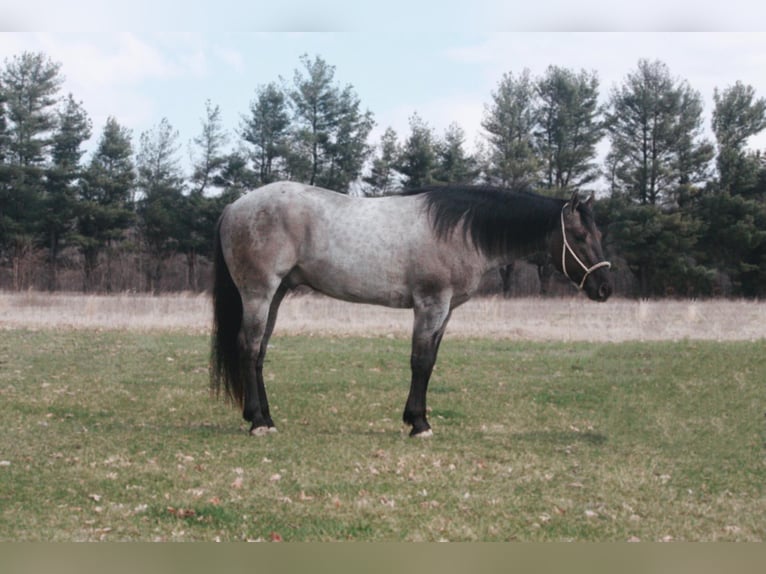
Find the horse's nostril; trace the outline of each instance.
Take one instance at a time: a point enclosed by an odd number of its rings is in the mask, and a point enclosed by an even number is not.
[[[607,283],[603,283],[599,288],[598,294],[600,299],[605,300],[611,295],[612,291],[611,285]]]

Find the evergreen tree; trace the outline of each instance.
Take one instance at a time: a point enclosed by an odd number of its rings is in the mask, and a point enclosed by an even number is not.
[[[712,124],[718,145],[717,164],[721,189],[732,194],[742,193],[752,189],[757,183],[760,168],[758,155],[746,152],[746,145],[749,138],[766,128],[766,100],[762,98],[755,98],[755,91],[753,87],[736,81],[735,85],[720,91],[716,88],[714,95],[715,105]]]
[[[388,127],[382,136],[372,161],[371,172],[364,180],[370,187],[370,195],[391,195],[401,187],[401,176],[396,169],[401,151],[398,141],[398,136],[393,128]]]
[[[149,291],[157,291],[160,287],[164,261],[174,252],[179,249],[183,232],[184,200],[183,196],[184,180],[177,157],[179,149],[178,141],[178,133],[170,124],[167,118],[163,118],[155,128],[141,134],[139,154],[137,158],[138,178],[138,188],[142,196],[138,203],[138,213],[141,232],[150,260],[146,272]]]
[[[43,201],[43,218],[42,222],[48,256],[48,289],[52,291],[57,288],[57,273],[59,256],[65,242],[74,230],[77,204],[77,191],[82,173],[81,159],[84,153],[83,144],[90,138],[92,125],[90,120],[81,103],[74,100],[73,96],[69,94],[62,109],[58,114],[57,128],[52,137],[51,154],[51,165],[46,171],[46,190]]]
[[[431,184],[435,181],[434,173],[436,169],[435,137],[433,129],[415,112],[409,119],[410,134],[403,145],[397,168],[400,173],[406,177],[405,186],[411,190]]]
[[[11,193],[10,182],[12,178],[12,170],[10,162],[10,136],[6,110],[7,102],[6,92],[2,83],[2,76],[0,73],[0,256],[2,256],[4,248],[9,243],[10,235],[10,229],[13,225],[13,221],[8,215],[7,210],[11,202],[10,199]]]
[[[288,155],[288,168],[293,179],[347,193],[350,183],[359,177],[370,150],[366,142],[374,123],[371,112],[360,110],[360,101],[350,85],[342,89],[334,83],[335,68],[317,56],[313,61],[305,54],[301,59],[304,69],[295,71],[293,88],[289,93],[294,115],[291,149]]]
[[[6,128],[3,136],[6,144],[4,152],[5,160],[3,176],[0,180],[0,249],[9,249],[13,263],[14,288],[22,288],[21,267],[23,258],[31,251],[42,232],[40,223],[43,219],[43,199],[45,191],[45,169],[50,151],[52,133],[56,125],[55,105],[62,80],[60,66],[41,53],[25,52],[6,61],[0,78],[3,94]]]
[[[78,188],[79,194],[77,206],[77,234],[75,240],[84,259],[83,291],[94,290],[93,276],[102,253],[107,251],[104,289],[108,292],[113,291],[112,264],[113,251],[125,238],[125,234],[135,219],[133,198],[136,176],[130,130],[119,125],[115,118],[109,117],[104,127],[96,150],[85,172],[82,185]]]
[[[243,118],[241,129],[241,136],[243,140],[252,146],[251,156],[258,179],[258,185],[264,185],[283,177],[284,164],[288,151],[288,140],[290,120],[287,97],[277,84],[273,83],[257,89],[256,98],[250,104],[250,115]]]
[[[457,183],[470,184],[475,182],[479,174],[479,170],[476,159],[465,150],[465,132],[457,123],[453,123],[448,126],[442,139],[435,144],[436,159],[436,165],[434,173],[434,177],[437,181],[445,183]]]
[[[203,121],[201,133],[193,140],[199,150],[193,169],[191,180],[193,186],[189,194],[182,198],[181,207],[179,248],[185,254],[187,262],[187,287],[193,291],[198,291],[197,271],[199,255],[210,255],[211,244],[210,239],[210,230],[214,228],[219,215],[217,199],[206,195],[205,191],[218,186],[222,181],[220,174],[227,164],[227,156],[221,148],[226,143],[227,137],[221,123],[219,106],[215,106],[208,100],[206,104],[206,117]]]
[[[242,194],[259,186],[261,182],[258,174],[248,167],[249,151],[244,149],[238,149],[226,155],[224,163],[215,180],[215,185],[223,191],[216,199],[219,205],[218,211],[219,215],[225,206],[239,198]]]
[[[703,135],[703,107],[701,95],[686,84],[682,84],[680,88],[679,112],[677,128],[676,143],[675,169],[678,177],[675,195],[675,203],[682,208],[690,201],[699,195],[711,176],[710,164],[715,154],[713,145]]]
[[[607,163],[612,177],[612,192],[624,195],[641,204],[677,203],[678,187],[703,172],[710,158],[708,143],[699,140],[699,128],[701,113],[698,94],[690,89],[687,83],[673,80],[666,65],[659,61],[640,60],[636,72],[629,74],[623,84],[612,93],[608,121],[612,146]]]
[[[703,232],[698,249],[698,257],[720,272],[718,291],[723,294],[750,297],[763,297],[766,293],[766,167],[763,156],[746,148],[748,138],[766,128],[766,100],[756,99],[753,88],[738,82],[720,94],[716,89],[713,125],[718,145],[717,161],[719,180],[707,186],[706,191],[694,205],[695,213],[703,224]]]
[[[511,73],[506,73],[493,93],[490,105],[486,107],[482,126],[486,132],[488,146],[485,170],[486,176],[490,183],[513,188],[529,187],[536,182],[539,168],[539,162],[535,151],[533,131],[536,123],[534,87],[529,70],[524,70],[518,78]]]
[[[599,82],[596,74],[582,71],[578,74],[563,68],[551,66],[543,77],[537,81],[536,86],[538,96],[537,115],[537,127],[535,131],[536,148],[542,160],[542,184],[549,189],[563,190],[580,187],[594,181],[599,175],[599,169],[594,161],[597,152],[596,147],[604,134],[604,126],[601,118],[602,110],[598,103]]]
[[[201,133],[193,139],[198,153],[192,152],[193,162],[191,179],[192,187],[191,193],[195,195],[204,196],[206,191],[215,186],[219,178],[218,174],[223,168],[226,162],[226,155],[222,149],[228,141],[228,137],[222,125],[220,107],[207,100],[205,104],[206,115],[202,122]]]
[[[749,297],[763,297],[766,293],[766,205],[764,201],[740,195],[733,195],[725,191],[721,193],[708,193],[702,197],[695,209],[697,218],[703,224],[702,236],[697,247],[698,258],[711,267],[716,268],[732,285],[719,284],[718,291],[726,294]]]
[[[322,185],[329,188],[344,191],[348,191],[352,182],[360,179],[363,167],[371,153],[371,148],[367,142],[369,134],[375,125],[372,114],[368,111],[362,112],[360,108],[361,101],[350,86],[346,86],[340,93],[338,104],[338,126],[335,134],[330,139],[327,145],[329,160],[329,164],[325,172]]]
[[[711,287],[712,275],[711,270],[697,262],[693,256],[701,231],[700,222],[690,214],[679,211],[665,211],[652,204],[640,204],[619,196],[609,199],[601,209],[608,212],[609,223],[605,234],[608,238],[607,247],[617,252],[626,262],[638,282],[638,295],[645,297],[671,295],[696,296],[708,293]]]

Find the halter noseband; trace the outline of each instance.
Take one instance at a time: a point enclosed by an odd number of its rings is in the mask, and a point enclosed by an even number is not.
[[[604,260],[589,267],[579,258],[570,245],[567,239],[565,227],[564,214],[565,209],[570,205],[568,201],[563,207],[561,211],[561,227],[563,240],[562,255],[561,264],[562,262],[562,270],[566,277],[581,290],[590,274],[594,271],[602,267],[611,268],[611,262]],[[569,252],[585,273],[579,285],[569,274],[566,268],[566,254],[568,250]]]

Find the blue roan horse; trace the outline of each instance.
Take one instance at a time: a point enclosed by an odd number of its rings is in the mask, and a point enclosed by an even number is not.
[[[426,391],[439,346],[452,310],[473,296],[484,273],[532,252],[547,248],[556,267],[593,300],[605,301],[613,290],[591,209],[592,198],[582,203],[574,194],[569,202],[525,192],[482,187],[437,187],[395,196],[376,198],[353,198],[336,192],[292,182],[278,182],[250,192],[227,207],[219,220],[215,243],[214,324],[211,382],[214,391],[223,392],[243,409],[243,417],[252,423],[251,434],[261,434],[274,430],[263,379],[264,359],[280,303],[288,291],[302,284],[336,299],[414,309],[411,361],[412,380],[402,420],[411,427],[411,436],[431,436],[431,429],[426,417]]]

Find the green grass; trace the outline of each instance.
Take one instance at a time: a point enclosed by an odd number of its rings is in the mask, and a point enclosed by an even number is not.
[[[267,362],[267,382],[277,435],[249,438],[239,413],[210,397],[207,386],[208,338],[194,335],[120,332],[3,331],[0,343],[0,540],[370,540],[381,541],[482,540],[487,541],[766,540],[764,481],[766,466],[766,342],[574,344],[447,339],[428,392],[435,435],[431,440],[409,440],[400,419],[408,388],[409,341],[384,338],[275,337]]]

